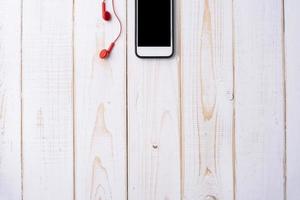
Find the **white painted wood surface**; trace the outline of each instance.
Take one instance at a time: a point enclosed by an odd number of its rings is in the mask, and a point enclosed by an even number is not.
[[[121,200],[126,199],[127,195],[126,134],[126,49],[125,45],[126,33],[126,29],[125,25],[121,37],[108,60],[100,60],[98,56],[100,50],[108,47],[110,43],[118,34],[118,23],[115,17],[109,22],[105,22],[100,15],[101,5],[101,1],[96,1],[76,0],[74,14],[75,19],[74,34],[74,38],[75,64],[74,68],[75,82],[75,111],[74,115],[75,119],[75,185],[75,195],[77,200],[93,200],[104,199]],[[115,5],[118,13],[123,23],[126,24],[126,8],[125,1],[117,1]],[[107,9],[111,11],[111,2],[107,2]]]
[[[21,0],[4,0],[0,2],[0,200],[21,200],[22,196],[21,189],[21,51],[20,53],[21,45]]]
[[[236,199],[250,200],[257,199],[269,199],[278,200],[285,199],[285,171],[284,167],[285,157],[285,130],[284,126],[285,122],[284,111],[285,107],[284,92],[284,74],[283,47],[282,0],[255,0],[249,1],[239,0],[235,0],[233,5],[234,21],[234,52],[235,86],[235,129],[236,141],[235,145],[236,153]]]
[[[286,187],[287,199],[291,200],[295,200],[299,199],[300,193],[298,187],[300,184],[300,175],[299,171],[300,167],[300,156],[299,152],[300,136],[300,120],[298,116],[300,112],[300,108],[299,104],[300,100],[300,59],[299,55],[300,45],[300,41],[299,37],[300,33],[299,18],[299,14],[300,2],[293,0],[286,0],[285,3],[285,48],[285,52],[286,77],[285,75],[286,83],[286,129],[287,139],[286,158],[287,160],[285,168],[286,168],[286,179],[287,177]]]
[[[173,58],[165,60],[155,59],[145,60],[137,58],[134,53],[134,0],[116,1],[116,9],[123,23],[123,33],[109,59],[104,61],[98,58],[99,51],[108,46],[112,38],[117,34],[118,26],[115,18],[110,22],[104,22],[101,17],[101,0],[0,0],[0,200],[88,200],[112,199],[117,200],[193,200],[197,199],[218,200],[299,200],[300,171],[299,141],[300,85],[298,78],[300,74],[299,4],[298,0],[176,0],[176,53]],[[107,0],[108,10],[112,12],[112,3]]]
[[[23,16],[22,25],[23,29],[22,44],[22,91],[23,95],[22,108],[22,128],[23,160],[22,164],[23,174],[23,199],[66,200],[73,199],[73,108],[72,91],[73,85],[72,78],[73,74],[72,53],[72,0],[53,0],[49,1],[39,0],[23,0]]]
[[[176,46],[176,55],[170,59],[149,59],[143,60],[135,56],[134,28],[135,24],[134,17],[135,1],[128,1],[128,63],[128,128],[128,199],[142,199],[146,200],[155,199],[180,199],[180,118],[179,75],[180,59],[179,46]],[[180,1],[175,1],[178,6]],[[180,40],[176,40],[177,45]]]
[[[182,4],[182,26],[181,49],[182,63],[181,67],[182,71],[182,133],[183,137],[182,142],[183,155],[182,159],[183,171],[182,179],[183,183],[183,199],[233,199],[233,167],[232,140],[233,132],[232,128],[233,110],[232,104],[233,96],[233,76],[232,53],[232,8],[231,1],[222,1],[202,0],[200,1],[188,1]],[[189,16],[186,11],[190,12]]]

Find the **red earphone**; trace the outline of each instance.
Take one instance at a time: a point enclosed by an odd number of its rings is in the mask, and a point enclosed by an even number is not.
[[[103,0],[102,5],[102,17],[105,21],[109,21],[111,18],[111,14],[107,11],[106,10],[106,5],[105,0]]]
[[[102,59],[108,58],[115,45],[116,41],[120,38],[122,31],[122,25],[121,21],[119,17],[116,13],[115,9],[114,0],[112,0],[112,6],[114,14],[116,17],[119,23],[119,27],[120,27],[119,33],[115,40],[111,43],[108,49],[104,49],[100,51],[99,57]],[[102,3],[102,17],[105,21],[109,21],[111,19],[111,15],[106,9],[106,5],[105,0],[103,0]]]

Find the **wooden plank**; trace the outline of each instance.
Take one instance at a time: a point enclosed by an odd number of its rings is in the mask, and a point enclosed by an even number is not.
[[[235,84],[236,112],[235,116],[236,144],[236,199],[250,200],[259,199],[267,199],[280,200],[284,199],[284,140],[285,136],[284,125],[284,80],[282,42],[283,33],[282,24],[282,0],[234,0],[234,12],[235,58]]]
[[[75,140],[76,152],[75,150],[76,180],[76,200],[91,200],[106,199],[121,200],[126,199],[127,195],[126,178],[127,174],[126,161],[126,28],[126,1],[115,1],[116,10],[120,17],[124,28],[120,39],[117,43],[109,58],[105,60],[101,60],[98,56],[100,50],[108,47],[118,33],[118,23],[116,18],[113,14],[111,0],[106,1],[107,9],[112,15],[112,21],[108,22],[104,21],[101,17],[101,1],[97,1],[75,0],[75,98],[76,102],[75,109],[75,121],[76,127]]]
[[[299,55],[300,45],[300,41],[299,37],[300,33],[299,21],[300,15],[299,11],[300,7],[300,2],[291,0],[285,0],[285,26],[286,68],[286,103],[287,108],[286,112],[287,144],[287,161],[286,165],[287,175],[287,199],[291,200],[295,200],[299,199],[300,193],[299,189],[300,181],[300,175],[299,171],[300,167],[300,159],[299,152],[300,134],[299,135],[300,128],[299,118],[298,116],[300,112],[299,102],[300,98],[300,84],[299,80],[300,74],[300,60]]]
[[[21,0],[5,0],[0,2],[0,199],[7,200],[19,200],[22,198],[21,187],[21,83],[21,45],[20,41],[21,35]]]
[[[128,169],[128,179],[129,177],[128,194],[130,200],[169,199],[175,200],[180,198],[180,136],[179,83],[180,52],[179,51],[179,35],[177,35],[176,48],[176,55],[170,59],[143,59],[137,58],[134,52],[135,38],[134,29],[135,31],[135,10],[135,1],[128,1],[128,65]],[[177,6],[176,19],[179,24],[179,6]],[[176,1],[176,5],[179,5],[179,1]]]
[[[72,73],[73,69],[72,62],[72,0],[53,0],[49,1],[37,0],[24,0],[23,5],[23,94],[23,199],[34,200],[38,199],[49,200],[69,200],[73,199],[73,126]]]
[[[233,169],[232,138],[233,132],[232,128],[233,110],[233,74],[232,51],[232,1],[228,0],[202,0],[198,1],[188,0],[183,3],[181,12],[182,20],[182,51],[182,123],[183,139],[182,143],[183,183],[183,198],[188,200],[197,199],[207,199],[211,200],[222,199],[233,199]]]

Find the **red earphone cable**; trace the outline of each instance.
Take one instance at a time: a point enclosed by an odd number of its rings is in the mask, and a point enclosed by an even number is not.
[[[120,19],[115,10],[115,7],[114,0],[112,0],[112,7],[114,14],[116,17],[118,21],[119,25],[119,30],[120,28],[118,35],[114,41],[112,42],[114,43],[120,38],[122,31],[122,24]]]

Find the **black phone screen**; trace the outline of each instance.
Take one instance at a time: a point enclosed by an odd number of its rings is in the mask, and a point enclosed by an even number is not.
[[[161,47],[166,47],[171,46],[171,15],[172,9],[171,0],[161,0],[157,1],[145,0],[136,0],[137,6],[137,34],[138,34],[137,38],[138,46],[152,47],[156,46]]]

